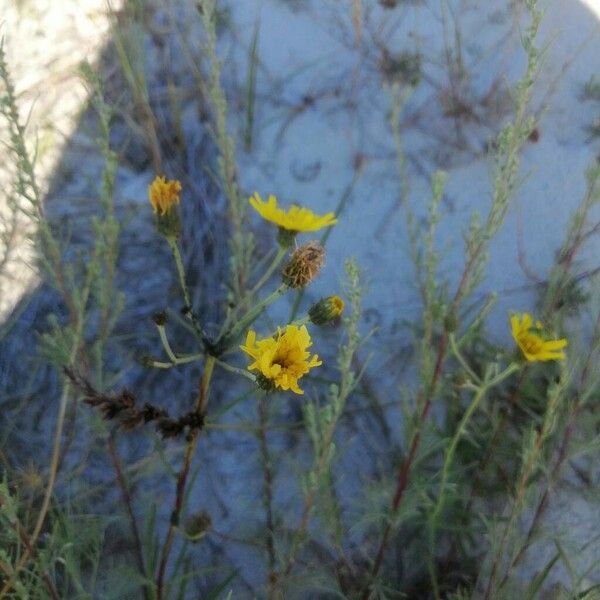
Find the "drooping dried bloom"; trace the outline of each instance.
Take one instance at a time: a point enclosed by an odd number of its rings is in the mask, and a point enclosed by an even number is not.
[[[331,226],[337,222],[334,213],[330,212],[322,216],[318,215],[309,209],[295,205],[286,210],[278,207],[276,198],[273,194],[269,196],[267,202],[263,201],[258,193],[255,193],[249,200],[250,205],[259,213],[262,218],[284,229],[295,233],[316,231],[324,227]]]
[[[336,295],[323,298],[311,307],[308,312],[309,317],[312,323],[316,325],[324,325],[338,319],[343,313],[345,305],[343,299]]]
[[[568,341],[564,338],[555,340],[547,340],[542,337],[543,326],[539,321],[534,324],[532,317],[527,313],[523,313],[519,319],[519,315],[512,315],[510,319],[512,334],[527,361],[540,361],[561,360],[566,358],[565,353],[561,350],[568,345]]]
[[[325,249],[316,241],[311,241],[298,247],[293,253],[289,261],[284,267],[282,273],[282,278],[285,283],[293,288],[302,288],[309,284],[319,273],[324,263],[325,255]]]
[[[163,215],[167,214],[174,205],[180,203],[181,183],[177,180],[167,180],[162,176],[157,176],[150,185],[148,190],[149,200],[153,208],[153,212]]]
[[[302,395],[303,391],[298,385],[298,381],[313,368],[322,364],[317,355],[310,355],[307,349],[313,344],[306,326],[287,325],[285,329],[278,328],[277,335],[260,340],[256,340],[256,332],[252,330],[248,331],[245,345],[240,346],[241,350],[253,358],[254,362],[248,366],[248,370],[257,371],[259,377],[276,388],[293,391],[294,393]]]

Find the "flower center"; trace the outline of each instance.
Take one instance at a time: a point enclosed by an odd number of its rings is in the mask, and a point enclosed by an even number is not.
[[[535,335],[526,333],[521,336],[520,339],[521,344],[525,351],[530,354],[534,354],[538,353],[542,350],[543,346],[543,340]]]
[[[292,362],[288,353],[278,353],[273,360],[273,365],[277,365],[284,369],[288,368]]]

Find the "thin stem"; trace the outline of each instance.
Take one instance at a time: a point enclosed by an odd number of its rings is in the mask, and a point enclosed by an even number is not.
[[[248,310],[246,314],[242,316],[236,325],[215,344],[220,353],[228,349],[230,345],[234,343],[242,332],[252,324],[257,319],[267,306],[271,304],[285,293],[290,287],[286,284],[281,284],[279,287],[252,308]]]
[[[411,471],[421,440],[421,430],[430,412],[445,358],[448,336],[443,333],[438,346],[436,361],[431,381],[428,387],[427,393],[411,443],[409,452],[402,462],[398,473],[396,489],[391,504],[391,515],[395,516],[400,506],[409,481]],[[381,567],[387,546],[392,530],[392,521],[388,520],[381,539],[372,568],[370,580],[364,589],[361,598],[365,600],[369,597],[369,591],[371,583],[377,576]]]
[[[201,340],[205,347],[209,347],[210,343],[208,337],[203,329],[197,319],[191,303],[191,299],[186,281],[185,270],[181,254],[176,239],[167,236],[167,241],[171,249],[176,265],[180,285],[184,300],[185,307],[187,315],[190,320],[196,335]]]
[[[288,247],[279,246],[277,253],[273,260],[271,264],[263,275],[253,288],[251,289],[250,294],[251,296],[255,294],[270,278],[281,263],[283,259],[286,255],[288,251]]]
[[[482,383],[479,377],[472,369],[468,364],[462,355],[457,345],[455,337],[452,333],[449,336],[450,346],[455,357],[463,368],[467,373],[473,382],[480,385]]]
[[[432,587],[436,600],[440,600],[440,595],[436,573],[434,556],[438,519],[444,504],[445,492],[451,466],[453,462],[455,452],[459,442],[462,437],[471,418],[487,392],[488,388],[486,384],[479,387],[472,401],[463,416],[448,448],[443,466],[438,499],[429,519],[429,545],[430,551],[429,570]]]
[[[164,349],[167,355],[171,361],[175,364],[177,363],[177,358],[174,353],[171,347],[168,339],[166,333],[165,327],[162,325],[157,325],[159,336]]]
[[[167,241],[171,249],[175,261],[180,284],[181,289],[184,299],[185,306],[188,311],[192,311],[190,296],[186,281],[185,271],[181,254],[176,240],[170,237],[166,237]]]
[[[504,528],[500,543],[494,556],[486,589],[483,600],[489,600],[494,597],[492,593],[498,576],[498,571],[509,533],[512,529],[517,518],[523,502],[529,481],[537,460],[542,450],[544,443],[553,427],[562,391],[558,390],[550,398],[546,410],[541,428],[536,434],[526,463],[522,467],[510,515]]]
[[[247,371],[243,369],[235,367],[225,362],[215,358],[215,364],[223,369],[241,376],[246,378],[254,382],[256,381],[256,377]]]
[[[60,600],[60,596],[54,583],[44,568],[42,564],[39,564],[38,567],[41,577],[45,584],[50,597],[54,600]],[[19,521],[17,520],[14,526],[16,532],[21,542],[31,553],[32,559],[35,555],[35,549],[33,548],[25,530]],[[4,572],[5,576],[9,577],[13,572],[9,565],[0,562],[0,570]]]
[[[259,441],[263,471],[264,485],[264,507],[266,515],[266,544],[268,555],[268,564],[269,568],[268,583],[268,599],[274,598],[276,575],[275,569],[276,565],[276,561],[274,541],[275,536],[274,527],[273,504],[273,475],[271,457],[268,446],[266,434],[266,430],[268,426],[268,408],[266,402],[265,394],[257,394],[257,408],[259,421],[256,433]]]
[[[130,491],[128,487],[122,467],[121,461],[116,448],[113,435],[109,435],[107,444],[112,463],[116,474],[118,484],[121,490],[122,497],[127,513],[134,542],[135,555],[140,573],[145,579],[146,571],[141,539],[140,533],[135,515]],[[150,597],[148,589],[145,584],[141,584],[144,596],[148,600]]]
[[[429,537],[430,551],[432,556],[429,566],[432,584],[436,598],[439,598],[439,591],[437,585],[437,579],[435,575],[435,567],[433,559],[438,520],[444,504],[445,494],[450,471],[458,444],[464,435],[470,420],[488,391],[506,379],[520,367],[516,364],[512,363],[503,371],[491,379],[487,374],[481,385],[476,388],[476,392],[469,406],[465,412],[457,428],[446,453],[442,470],[442,476],[440,484],[438,499],[429,519]],[[465,361],[466,370],[470,370]]]
[[[152,361],[152,366],[159,368],[169,368],[176,365],[185,364],[199,360],[205,355],[203,353],[199,353],[180,355],[176,355],[172,349],[166,333],[166,328],[162,325],[157,325],[157,328],[161,342],[166,353],[171,362],[169,363],[158,361]]]
[[[60,400],[56,427],[54,435],[52,455],[48,482],[42,503],[34,529],[32,533],[29,537],[30,544],[26,546],[24,553],[18,563],[14,568],[12,577],[7,581],[0,591],[0,599],[5,597],[15,583],[19,573],[28,561],[42,529],[50,504],[57,476],[60,454],[62,434],[66,411],[67,402],[69,397],[71,387],[69,382],[66,378]],[[74,351],[72,356],[76,355]]]
[[[158,572],[156,580],[156,600],[162,600],[164,589],[164,580],[168,561],[174,539],[175,531],[179,524],[185,496],[186,486],[192,461],[199,437],[200,430],[192,430],[188,437],[185,448],[182,468],[177,477],[175,498],[168,531],[162,548]],[[200,382],[198,395],[195,405],[195,410],[200,414],[204,414],[207,406],[210,385],[215,363],[215,358],[209,355],[206,359],[205,367]]]

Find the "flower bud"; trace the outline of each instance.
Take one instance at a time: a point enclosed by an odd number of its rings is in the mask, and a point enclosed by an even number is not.
[[[137,362],[144,368],[152,368],[154,365],[154,358],[150,356],[146,355],[143,355],[138,357]]]
[[[283,282],[293,288],[302,288],[309,284],[319,273],[324,263],[325,251],[323,247],[316,241],[310,241],[297,248],[293,253],[289,261],[285,266],[282,272],[282,276]]]
[[[344,310],[344,302],[341,297],[334,295],[323,298],[309,309],[308,314],[312,323],[319,326],[329,323],[339,318],[342,314]]]
[[[152,317],[153,322],[159,327],[164,326],[167,322],[167,315],[165,311],[160,311],[162,312],[155,313]]]
[[[212,527],[212,520],[209,513],[205,509],[191,515],[185,522],[185,532],[190,539],[195,542],[201,540]]]

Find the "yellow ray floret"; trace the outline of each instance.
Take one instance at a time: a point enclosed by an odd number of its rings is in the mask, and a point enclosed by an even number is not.
[[[510,319],[511,323],[512,335],[525,357],[529,361],[539,361],[560,360],[565,359],[565,354],[562,350],[568,345],[567,339],[547,340],[542,337],[543,325],[538,321],[534,322],[530,314],[524,312],[519,319],[519,315],[512,315]]]
[[[289,209],[285,210],[277,206],[277,200],[274,195],[270,195],[265,203],[257,192],[249,200],[250,205],[266,220],[271,222],[284,229],[295,232],[307,232],[316,231],[324,227],[333,225],[337,222],[334,213],[330,212],[321,216],[316,214],[309,209],[293,205]]]
[[[245,345],[239,346],[243,351],[253,358],[254,362],[248,366],[248,370],[256,370],[274,386],[283,390],[290,390],[297,394],[304,394],[303,390],[298,386],[298,380],[312,369],[322,364],[317,355],[312,355],[306,350],[313,344],[306,326],[287,325],[285,329],[279,328],[275,336],[257,340],[255,330],[248,331]]]
[[[166,180],[166,178],[161,176],[157,176],[148,188],[149,200],[153,208],[154,212],[164,216],[169,211],[174,204],[179,204],[180,200],[181,185],[178,180]]]

